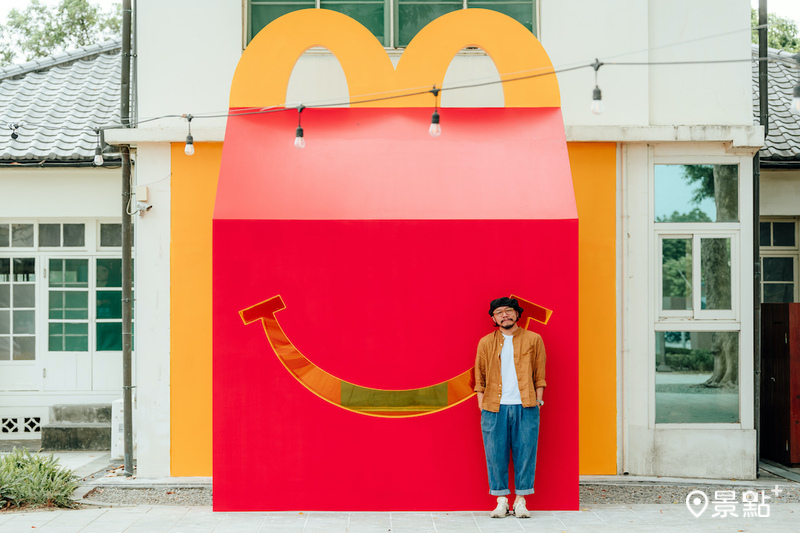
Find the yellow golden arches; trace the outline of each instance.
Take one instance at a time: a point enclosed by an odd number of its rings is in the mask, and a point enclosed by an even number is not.
[[[363,26],[351,18],[336,12],[320,9],[309,9],[289,13],[269,24],[252,41],[241,57],[232,82],[230,107],[256,107],[280,104],[284,101],[289,78],[296,62],[303,52],[314,46],[324,46],[338,58],[346,77],[351,99],[360,95],[397,91],[418,87],[441,86],[448,66],[456,53],[465,46],[478,46],[490,55],[503,78],[513,78],[525,71],[552,72],[552,64],[540,42],[525,28],[510,17],[494,11],[482,9],[468,9],[451,12],[431,22],[414,37],[401,58],[396,71],[380,42]],[[548,75],[504,84],[505,107],[561,107],[556,75]],[[365,107],[431,107],[432,96],[425,94],[420,96],[360,104]]]

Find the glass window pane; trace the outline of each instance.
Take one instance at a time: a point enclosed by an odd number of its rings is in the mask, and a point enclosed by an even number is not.
[[[0,310],[0,335],[6,335],[10,334],[10,329],[11,312],[8,310]]]
[[[738,222],[738,165],[655,165],[655,222]]]
[[[763,294],[762,301],[765,303],[790,303],[794,302],[794,285],[790,283],[788,284],[775,284],[771,283],[767,284],[763,284]]]
[[[795,247],[795,222],[773,222],[773,246],[780,246]]]
[[[64,247],[83,247],[85,244],[85,224],[64,224]]]
[[[31,334],[35,333],[35,311],[31,310],[13,310],[13,332],[16,334]]]
[[[759,222],[760,238],[760,246],[771,246],[771,222]]]
[[[335,1],[321,1],[321,7],[342,13],[354,19],[363,25],[383,44],[385,44],[385,35],[384,2],[343,2]]]
[[[64,261],[64,285],[67,287],[88,287],[88,260],[82,259],[69,259]]]
[[[111,323],[97,323],[96,327],[97,337],[97,351],[122,351],[122,326],[120,322],[113,322]]]
[[[35,258],[15,258],[13,261],[13,282],[31,282],[35,281]]]
[[[0,224],[0,247],[9,247],[10,242],[10,238],[9,225],[7,224]]]
[[[0,258],[0,282],[10,282],[10,272],[11,262],[9,258]]]
[[[712,310],[728,310],[732,308],[731,257],[731,238],[701,238],[701,308]]]
[[[39,224],[39,246],[44,247],[57,247],[61,245],[61,224]]]
[[[64,291],[51,291],[49,293],[49,319],[56,319],[54,320],[64,319],[65,293]]]
[[[12,234],[12,247],[34,247],[34,228],[33,224],[11,224]]]
[[[122,316],[121,291],[105,291],[97,290],[97,318],[103,319],[110,318],[121,318]]]
[[[739,423],[739,398],[738,367],[739,361],[738,332],[672,332],[656,332],[656,370],[655,379],[656,401],[656,423]]]
[[[35,337],[21,337],[15,336],[13,339],[13,360],[35,360]]]
[[[97,259],[96,287],[121,287],[121,259]]]
[[[51,259],[49,263],[48,279],[50,287],[63,287],[64,283],[63,260]]]
[[[793,257],[763,257],[763,277],[764,281],[793,281],[794,279],[793,272],[794,274]]]
[[[67,323],[65,326],[65,351],[79,351],[83,352],[88,351],[88,323]]]
[[[64,323],[50,323],[48,327],[48,350],[52,352],[57,351],[64,351]]]
[[[10,345],[10,337],[0,337],[0,360],[11,360]]]
[[[122,246],[122,224],[100,224],[100,245],[104,247],[118,247]]]
[[[88,291],[72,291],[65,294],[65,319],[88,319]]]
[[[10,308],[10,285],[0,285],[0,308]]]
[[[692,310],[692,238],[679,238],[677,239],[663,239],[662,244],[662,305],[664,310]]]
[[[250,14],[250,21],[251,39],[256,36],[261,29],[274,20],[285,14],[301,9],[315,8],[315,1],[301,1],[290,3],[287,2],[281,3],[259,4],[251,3]]]
[[[13,306],[16,308],[31,308],[35,307],[35,296],[34,298],[35,289],[34,285],[23,285],[15,284],[13,290]]]
[[[421,1],[417,3],[407,3],[400,1],[398,9],[398,22],[397,26],[399,30],[397,46],[406,47],[416,34],[425,26],[433,20],[445,14],[463,8],[463,2],[457,2]]]
[[[528,2],[515,2],[511,3],[500,1],[482,0],[477,2],[469,1],[469,8],[482,8],[494,10],[507,15],[518,21],[530,31],[534,32],[534,9],[532,3]]]

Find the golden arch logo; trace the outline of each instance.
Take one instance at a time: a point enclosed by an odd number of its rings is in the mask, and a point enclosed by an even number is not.
[[[310,9],[292,12],[270,23],[251,42],[242,55],[233,80],[230,98],[230,108],[255,107],[273,105],[284,101],[288,82],[297,59],[310,47],[323,46],[336,56],[344,71],[352,99],[367,94],[400,92],[412,88],[442,86],[447,68],[458,51],[467,46],[479,46],[492,58],[502,79],[511,79],[523,72],[553,72],[552,64],[540,42],[525,28],[513,19],[495,11],[480,9],[467,9],[451,12],[431,22],[417,34],[405,50],[395,70],[381,43],[362,25],[343,14],[323,9]],[[561,107],[556,75],[546,75],[504,84],[505,107]],[[394,100],[356,104],[362,107],[431,107],[431,97],[423,94]]]

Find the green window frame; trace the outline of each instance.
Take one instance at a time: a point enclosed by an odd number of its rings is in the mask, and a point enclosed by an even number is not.
[[[474,8],[490,9],[506,14],[519,22],[535,35],[537,34],[537,9],[536,0],[291,0],[248,0],[247,25],[247,43],[269,23],[283,15],[301,9],[318,8],[333,10],[349,16],[364,25],[386,48],[404,48],[422,28],[433,20],[445,14],[459,9]]]

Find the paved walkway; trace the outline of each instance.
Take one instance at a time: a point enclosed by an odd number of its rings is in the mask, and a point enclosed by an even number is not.
[[[280,532],[315,533],[406,533],[456,533],[471,532],[492,533],[530,531],[543,532],[706,532],[710,531],[783,533],[800,531],[800,504],[780,504],[771,506],[769,517],[757,518],[713,518],[710,509],[698,518],[691,515],[685,505],[606,505],[589,507],[575,512],[534,512],[532,518],[524,520],[514,518],[490,519],[487,512],[387,513],[325,513],[321,512],[251,513],[214,513],[210,507],[183,507],[145,506],[23,513],[0,513],[0,533],[26,532],[55,533],[257,533]]]
[[[326,533],[346,532],[351,533],[454,533],[469,532],[492,533],[527,531],[548,532],[704,532],[708,531],[781,533],[800,532],[800,503],[773,503],[764,517],[743,517],[742,503],[737,506],[736,517],[714,517],[715,510],[713,502],[696,518],[684,504],[590,505],[573,512],[533,512],[531,519],[521,520],[512,516],[502,519],[489,519],[487,510],[476,512],[428,512],[357,513],[295,512],[214,513],[210,507],[164,506],[145,505],[131,506],[92,506],[88,509],[0,513],[0,533],[34,532],[51,533],[261,533],[273,532]],[[100,484],[147,487],[208,485],[210,478],[178,478],[150,479],[102,478],[110,459],[108,452],[56,452],[63,466],[71,467],[82,477],[88,477],[86,487]],[[628,483],[657,483],[682,485],[690,482],[695,485],[728,483],[732,480],[690,480],[679,478],[642,478],[610,476],[583,476],[581,480],[592,484],[619,483],[623,478]],[[756,492],[774,486],[775,478],[736,483]],[[783,480],[781,486],[794,485],[793,481]]]

